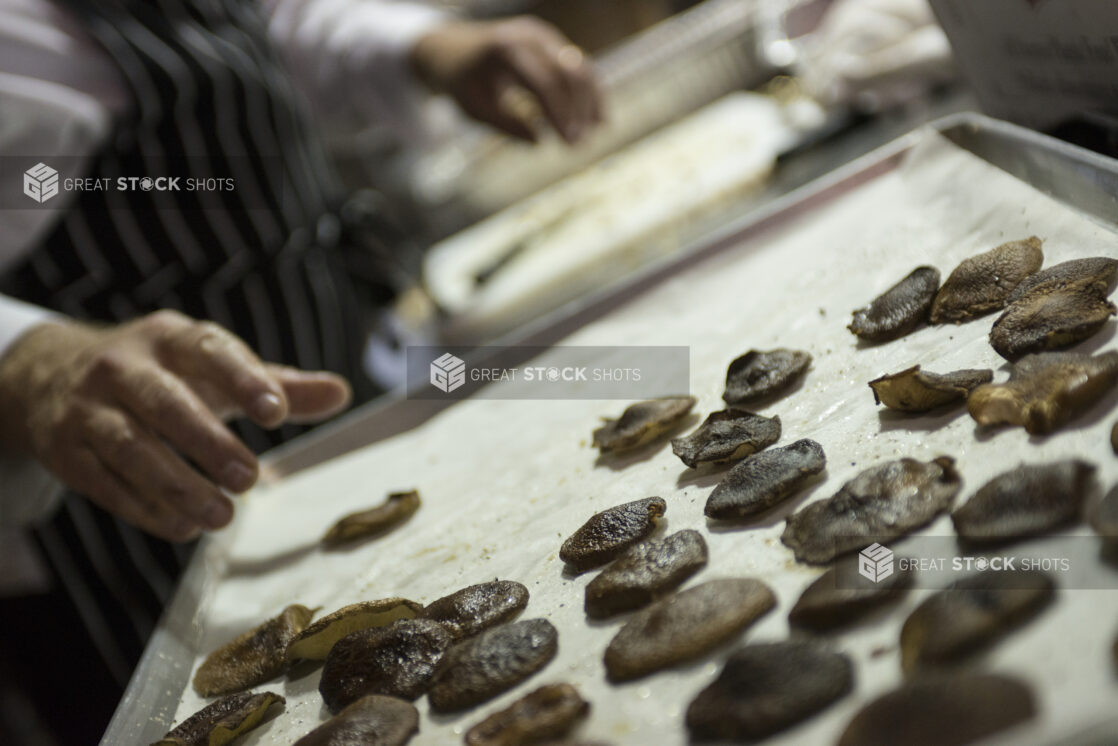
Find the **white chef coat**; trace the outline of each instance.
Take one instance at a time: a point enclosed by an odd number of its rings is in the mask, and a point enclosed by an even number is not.
[[[295,80],[309,98],[316,115],[330,118],[335,126],[358,126],[376,122],[405,131],[415,126],[421,96],[408,68],[407,53],[422,33],[447,20],[445,11],[422,3],[399,0],[260,0],[272,35]],[[80,158],[92,157],[112,135],[115,121],[132,107],[129,90],[112,60],[64,6],[50,0],[0,0],[0,155],[54,153]],[[28,524],[50,510],[58,486],[45,470],[28,460],[0,450],[0,527]],[[54,209],[0,210],[0,273],[8,269],[31,253],[68,207],[61,194]],[[51,312],[0,294],[0,355],[28,329],[54,316]],[[22,181],[16,174],[0,174],[0,192],[21,192]]]

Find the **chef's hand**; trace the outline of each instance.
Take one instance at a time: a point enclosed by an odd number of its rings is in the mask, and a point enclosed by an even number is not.
[[[580,50],[551,25],[531,17],[526,16],[494,21],[455,21],[440,26],[422,36],[411,49],[411,62],[421,78],[433,89],[451,95],[468,114],[508,134],[529,141],[536,141],[536,134],[520,112],[514,111],[515,92],[518,87],[534,96],[548,121],[568,143],[573,143],[602,119],[601,97],[592,68]]]
[[[34,328],[18,340],[0,360],[0,446],[32,456],[67,485],[128,522],[167,540],[190,540],[203,529],[219,529],[232,519],[233,505],[220,488],[240,493],[256,482],[259,466],[253,453],[226,428],[221,419],[244,414],[263,427],[275,427],[284,422],[322,419],[346,407],[351,393],[346,381],[330,373],[309,373],[261,362],[241,340],[215,324],[196,321],[173,311],[160,311],[123,325],[101,328],[75,323],[48,323]]]

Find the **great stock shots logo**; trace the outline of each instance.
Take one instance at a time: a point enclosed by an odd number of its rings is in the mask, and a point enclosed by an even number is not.
[[[24,194],[39,203],[45,202],[59,193],[59,176],[58,171],[41,162],[24,172],[23,183]]]
[[[446,353],[433,361],[430,366],[430,383],[444,393],[449,393],[461,387],[465,382],[465,362],[451,353]]]
[[[860,551],[858,559],[858,571],[860,575],[875,583],[879,582],[892,575],[894,571],[894,552],[878,543],[874,543]]]

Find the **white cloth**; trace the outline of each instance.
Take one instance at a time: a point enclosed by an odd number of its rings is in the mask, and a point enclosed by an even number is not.
[[[797,70],[807,90],[819,100],[828,105],[851,105],[869,111],[876,111],[917,97],[932,85],[949,80],[955,76],[950,46],[944,33],[937,23],[927,0],[837,0],[827,11],[815,32],[805,37]]]
[[[313,109],[326,125],[346,126],[375,121],[404,130],[415,125],[413,111],[422,98],[408,68],[407,55],[419,36],[447,19],[446,12],[419,3],[390,0],[260,0],[269,20],[269,30],[297,83],[311,100]],[[51,0],[0,0],[0,156],[19,154],[54,154],[81,159],[91,157],[112,134],[114,121],[132,108],[130,93],[115,64],[64,7]],[[35,520],[51,509],[58,486],[33,462],[0,452],[0,526],[22,525]],[[0,273],[27,257],[68,207],[62,194],[48,209],[0,210]],[[0,357],[19,336],[54,315],[0,294]],[[18,204],[23,180],[5,173],[0,188],[5,205]]]

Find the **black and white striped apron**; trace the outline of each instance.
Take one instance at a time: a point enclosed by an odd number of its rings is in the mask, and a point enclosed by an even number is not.
[[[268,41],[264,20],[251,0],[66,0],[121,68],[137,108],[95,160],[89,176],[115,179],[119,176],[233,177],[237,188],[233,192],[83,191],[41,247],[0,280],[0,291],[80,319],[120,322],[164,307],[214,321],[236,332],[266,360],[341,373],[353,383],[358,401],[373,392],[361,370],[362,312],[371,288],[360,287],[346,255],[356,251],[338,214],[339,186],[321,147],[307,129],[308,119]],[[39,544],[117,682],[123,687],[191,549],[151,538],[86,501],[69,494],[55,520],[38,531]],[[258,452],[299,431],[289,426],[276,434],[241,424],[237,432]]]

